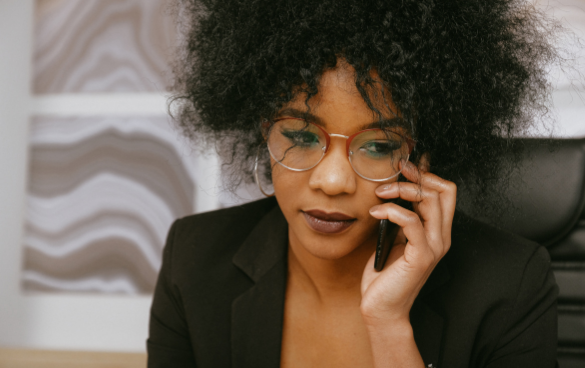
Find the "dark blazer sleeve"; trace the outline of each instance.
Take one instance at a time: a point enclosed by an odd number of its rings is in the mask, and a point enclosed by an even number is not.
[[[557,302],[558,289],[550,265],[550,256],[544,247],[538,247],[529,260],[526,265],[514,305],[507,318],[507,322],[486,368],[515,368],[520,367],[553,368],[557,365],[556,358],[557,336]]]
[[[177,235],[177,229],[180,220],[176,220],[170,229],[164,249],[162,266],[158,277],[151,309],[149,328],[149,337],[147,341],[148,363],[148,368],[171,367],[175,368],[196,367],[190,337],[180,293],[173,281],[173,248]]]

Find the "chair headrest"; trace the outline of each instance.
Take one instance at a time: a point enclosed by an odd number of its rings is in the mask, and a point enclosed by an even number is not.
[[[546,246],[552,245],[562,238],[571,230],[582,215],[585,205],[585,139],[561,139],[553,141],[541,139],[518,139],[518,143],[524,145],[524,156],[519,168],[510,177],[510,188],[507,194],[517,211],[508,212],[496,219],[480,219]]]

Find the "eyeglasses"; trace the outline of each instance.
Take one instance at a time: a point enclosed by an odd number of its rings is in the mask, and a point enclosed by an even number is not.
[[[397,132],[395,128],[385,129],[374,128],[360,131],[350,136],[329,133],[319,126],[300,118],[288,117],[284,117],[274,120],[267,133],[267,145],[271,156],[278,164],[292,171],[304,171],[312,169],[321,161],[329,149],[331,137],[346,138],[346,152],[351,165],[356,174],[367,180],[379,182],[389,180],[401,173],[400,162],[408,159],[414,148],[415,141]]]

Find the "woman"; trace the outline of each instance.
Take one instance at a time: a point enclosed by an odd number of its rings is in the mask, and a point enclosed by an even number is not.
[[[507,0],[483,1],[239,1],[191,1],[183,4],[182,15],[187,21],[186,48],[177,75],[177,119],[187,135],[199,142],[211,142],[224,155],[234,183],[255,175],[262,191],[269,195],[265,181],[273,182],[274,197],[233,208],[177,219],[170,231],[152,307],[148,345],[149,367],[554,367],[556,363],[556,287],[545,248],[473,220],[456,211],[457,184],[474,188],[476,203],[501,190],[499,179],[514,167],[507,144],[511,134],[524,131],[545,108],[547,100],[546,64],[556,57],[538,13],[521,3]],[[390,220],[393,231],[387,231],[392,250],[380,273],[374,267],[375,253],[381,220]]]

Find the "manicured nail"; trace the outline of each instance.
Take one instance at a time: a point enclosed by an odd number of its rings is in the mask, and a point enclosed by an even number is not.
[[[390,184],[382,186],[376,188],[375,192],[378,194],[383,194],[388,191],[392,188]]]
[[[381,207],[380,205],[376,205],[374,206],[368,211],[372,214],[373,214],[379,211]]]

